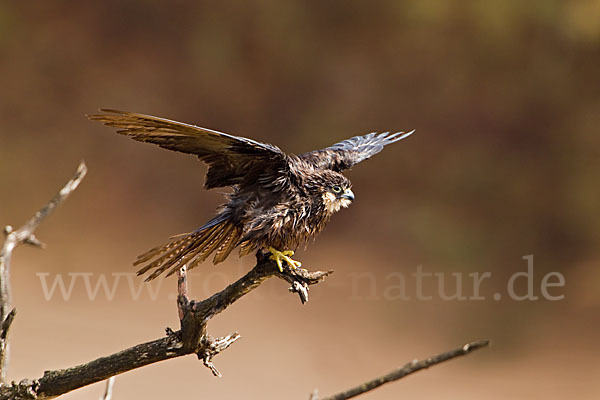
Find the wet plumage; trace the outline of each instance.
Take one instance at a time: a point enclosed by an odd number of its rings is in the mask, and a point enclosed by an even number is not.
[[[214,218],[193,232],[175,237],[169,242],[140,255],[134,264],[146,264],[137,273],[141,275],[151,270],[146,280],[152,280],[167,270],[169,275],[185,264],[191,269],[212,255],[215,264],[224,260],[238,246],[241,256],[263,249],[293,250],[319,233],[333,214],[341,208],[349,206],[354,198],[350,182],[341,172],[381,151],[385,145],[401,140],[412,133],[372,133],[345,140],[327,148],[299,155],[287,154],[272,145],[162,118],[113,110],[103,109],[103,114],[88,115],[89,118],[118,129],[117,132],[142,142],[153,143],[167,149],[195,155],[208,165],[205,188],[231,187],[232,191]]]

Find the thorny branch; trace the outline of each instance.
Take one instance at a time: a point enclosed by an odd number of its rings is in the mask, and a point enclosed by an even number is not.
[[[486,347],[490,344],[489,340],[479,340],[464,345],[453,350],[436,355],[420,361],[414,360],[399,368],[389,373],[337,394],[319,399],[316,389],[310,397],[310,400],[344,400],[352,398],[374,389],[386,383],[392,382],[405,377],[416,372],[455,358],[466,355],[476,350]]]
[[[81,161],[73,177],[65,185],[50,201],[19,229],[15,230],[8,224],[4,229],[4,233],[6,237],[0,253],[0,323],[1,327],[0,336],[0,383],[3,383],[6,375],[7,357],[7,334],[13,319],[16,313],[15,309],[8,311],[11,307],[10,276],[10,266],[12,251],[18,246],[22,244],[28,244],[44,248],[44,244],[37,239],[34,233],[39,224],[61,203],[76,189],[87,173],[87,168],[84,162]]]

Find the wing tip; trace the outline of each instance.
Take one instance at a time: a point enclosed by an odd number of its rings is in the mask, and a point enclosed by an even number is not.
[[[107,113],[118,114],[129,114],[128,112],[120,110],[108,108],[100,108],[99,111]]]
[[[400,131],[393,134],[387,137],[390,143],[393,143],[401,140],[406,138],[410,136],[417,131],[414,128],[412,131],[406,132]]]
[[[104,118],[106,118],[107,114],[110,114],[125,115],[130,113],[123,111],[114,109],[106,108],[99,108],[98,111],[105,114],[84,114],[86,118],[90,119],[91,120],[100,120]]]

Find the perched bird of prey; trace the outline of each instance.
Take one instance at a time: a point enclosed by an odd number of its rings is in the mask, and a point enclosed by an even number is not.
[[[119,133],[138,141],[152,143],[170,150],[193,154],[208,165],[205,188],[231,187],[232,191],[214,218],[191,233],[175,236],[167,243],[140,255],[134,265],[148,263],[138,271],[138,276],[151,271],[146,280],[152,280],[167,270],[169,276],[184,265],[193,268],[214,253],[213,263],[223,262],[236,247],[240,247],[240,257],[259,250],[266,250],[282,271],[283,261],[293,269],[302,264],[292,259],[294,249],[321,231],[332,215],[343,207],[348,207],[354,199],[350,181],[340,172],[380,152],[384,146],[405,138],[414,132],[372,133],[347,139],[324,149],[297,155],[285,153],[276,146],[196,126],[157,117],[102,108],[102,114],[88,115],[90,119],[118,129]]]

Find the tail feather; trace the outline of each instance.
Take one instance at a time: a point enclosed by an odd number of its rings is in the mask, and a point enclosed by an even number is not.
[[[174,240],[163,245],[155,247],[142,254],[138,256],[133,265],[138,265],[147,261],[155,257],[157,254],[167,252],[172,249],[175,250],[179,244],[186,239],[180,238],[176,238],[179,240]]]
[[[187,264],[189,269],[190,269],[202,262],[210,255],[224,238],[227,238],[231,229],[232,225],[228,225],[223,228],[223,230],[216,230],[212,237],[204,241],[203,244],[186,253],[178,262],[179,265]],[[177,269],[172,269],[167,273],[167,277],[173,274]]]
[[[213,263],[215,264],[224,261],[238,244],[242,233],[240,228],[234,226],[234,232],[227,237],[222,243],[216,251],[215,258],[214,256]]]
[[[189,234],[185,237],[171,242],[161,247],[151,250],[147,253],[142,255],[138,259],[134,264],[134,266],[158,256],[155,260],[144,267],[137,272],[138,275],[142,275],[149,270],[156,269],[153,273],[151,279],[159,275],[167,269],[180,257],[189,249],[198,247],[212,235],[214,235],[216,228],[210,228],[205,231]],[[149,257],[148,253],[153,253],[149,255]]]
[[[252,242],[247,241],[243,241],[240,245],[240,247],[239,256],[242,257],[251,253],[254,249],[254,248],[251,243]]]
[[[181,266],[186,265],[190,269],[207,259],[210,254],[216,251],[213,261],[215,264],[224,260],[238,244],[240,239],[242,230],[226,219],[222,219],[216,223],[212,221],[198,230],[183,236],[179,235],[169,242],[161,246],[156,247],[139,256],[133,265],[137,265],[151,261],[137,272],[139,276],[153,269],[146,281],[152,280],[168,270],[167,276],[176,272]]]
[[[210,254],[216,250],[224,243],[228,240],[230,236],[233,229],[233,225],[230,225],[222,230],[218,237],[208,246],[204,249],[202,251],[198,256],[198,262],[201,262],[207,259]]]

